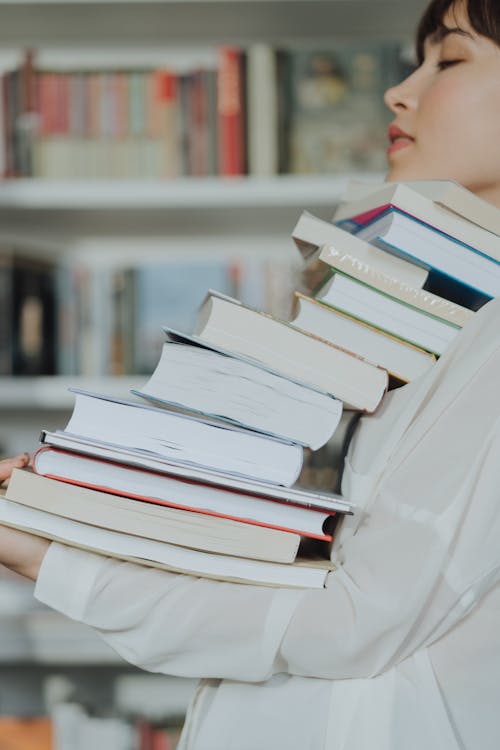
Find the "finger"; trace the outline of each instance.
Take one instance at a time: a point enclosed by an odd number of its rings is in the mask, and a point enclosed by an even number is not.
[[[24,468],[28,464],[29,460],[29,454],[24,453],[13,457],[6,459],[0,461],[0,482],[2,482],[9,478],[14,468]]]

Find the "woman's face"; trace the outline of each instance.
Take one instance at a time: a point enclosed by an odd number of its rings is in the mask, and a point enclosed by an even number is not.
[[[478,35],[471,26],[461,3],[456,3],[444,17],[445,32],[425,41],[425,61],[410,77],[386,93],[386,104],[396,116],[389,130],[390,145],[388,151],[389,172],[387,177],[389,181],[420,179],[453,179],[480,195],[500,205],[500,47],[489,39]]]

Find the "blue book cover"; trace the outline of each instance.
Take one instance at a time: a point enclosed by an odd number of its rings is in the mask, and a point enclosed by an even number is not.
[[[423,261],[405,248],[396,246],[385,240],[381,235],[369,241],[370,243],[391,254],[428,269],[429,273],[424,289],[448,300],[473,310],[477,310],[495,296],[475,286],[454,275],[451,266],[446,269],[433,267],[430,263]],[[394,215],[403,217],[409,221],[424,228],[428,231],[439,235],[454,243],[459,248],[463,248],[476,256],[480,256],[491,268],[491,273],[495,276],[500,276],[500,264],[496,261],[462,242],[436,229],[399,209],[392,207],[379,214],[371,221],[362,225],[351,219],[338,222],[338,226],[352,234],[358,234],[368,227],[388,216]]]

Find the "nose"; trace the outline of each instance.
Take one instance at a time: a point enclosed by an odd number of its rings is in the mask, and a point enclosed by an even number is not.
[[[384,101],[387,107],[395,114],[408,110],[416,110],[418,103],[418,88],[416,84],[416,75],[417,71],[397,85],[388,89],[385,93],[384,97]]]

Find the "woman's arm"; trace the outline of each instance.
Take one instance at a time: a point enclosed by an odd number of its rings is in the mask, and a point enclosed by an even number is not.
[[[49,541],[37,536],[0,525],[0,563],[20,574],[35,581],[37,578],[42,561],[50,543]],[[29,462],[29,455],[25,453],[0,461],[0,486],[6,486],[14,468],[25,468]]]

